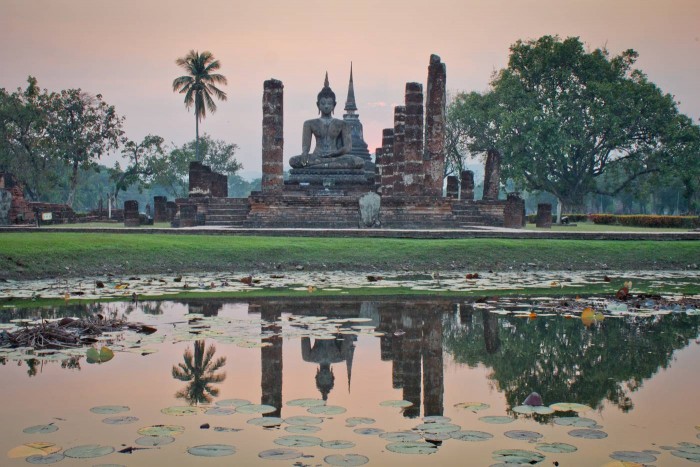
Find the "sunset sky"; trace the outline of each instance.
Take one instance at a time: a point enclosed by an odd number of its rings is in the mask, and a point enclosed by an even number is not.
[[[191,49],[211,51],[221,62],[221,71],[228,79],[228,101],[220,103],[218,112],[207,116],[200,129],[216,138],[239,144],[238,158],[244,165],[243,175],[249,178],[261,173],[261,104],[263,80],[275,77],[284,83],[285,162],[301,151],[302,121],[316,116],[315,99],[326,71],[339,102],[334,115],[342,119],[350,67],[353,62],[356,97],[365,137],[372,153],[381,142],[381,130],[392,125],[392,106],[402,103],[405,81],[425,82],[430,53],[439,54],[447,66],[448,91],[486,91],[491,74],[506,65],[509,46],[517,40],[535,39],[543,35],[578,36],[592,49],[604,46],[614,55],[633,47],[640,55],[637,65],[664,91],[673,94],[680,103],[680,110],[697,121],[700,115],[700,1],[696,0],[335,0],[201,0],[196,2],[177,0],[0,0],[0,86],[11,90],[25,86],[28,74],[36,77],[41,87],[54,91],[71,87],[102,95],[124,117],[127,136],[138,141],[150,132],[178,145],[194,138],[194,114],[186,111],[181,96],[172,92],[172,80],[183,73],[173,62]],[[102,162],[112,166],[115,156],[105,158]]]

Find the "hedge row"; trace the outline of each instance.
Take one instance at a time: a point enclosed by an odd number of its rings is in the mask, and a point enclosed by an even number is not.
[[[567,217],[569,222],[584,222],[588,221],[588,214],[562,214],[562,218]],[[537,214],[528,214],[527,217],[529,223],[536,223]],[[556,222],[556,216],[554,213],[552,216],[552,223]]]
[[[601,214],[589,214],[588,219],[596,224],[616,224],[628,226],[643,227],[689,228],[696,228],[700,227],[700,217],[696,216],[675,216],[653,215],[623,215]]]

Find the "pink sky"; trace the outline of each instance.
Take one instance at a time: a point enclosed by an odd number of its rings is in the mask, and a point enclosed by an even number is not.
[[[315,99],[326,71],[339,101],[335,116],[342,117],[351,60],[354,68],[355,91],[366,142],[372,152],[381,143],[381,129],[392,125],[392,107],[402,102],[405,81],[425,82],[430,53],[439,54],[447,66],[449,91],[486,91],[491,73],[507,64],[508,47],[518,39],[534,39],[543,35],[578,36],[591,48],[606,46],[613,55],[631,47],[641,54],[637,64],[661,89],[676,96],[682,112],[697,120],[700,116],[700,30],[700,0],[433,0],[425,1],[403,0],[261,0],[257,1],[203,0],[193,3],[180,0],[0,0],[0,88],[13,89],[25,86],[28,74],[37,77],[41,86],[53,90],[79,87],[88,92],[99,93],[126,118],[125,130],[130,138],[139,140],[148,133],[161,135],[169,142],[180,144],[194,138],[194,116],[186,111],[180,95],[172,93],[171,81],[183,73],[173,62],[191,49],[211,51],[222,63],[221,72],[228,77],[228,101],[220,103],[218,112],[205,118],[201,129],[214,137],[239,144],[238,159],[244,163],[244,177],[260,174],[262,82],[270,77],[282,80],[285,86],[285,161],[300,151],[302,121],[316,116]],[[103,162],[111,166],[116,158],[108,157]]]

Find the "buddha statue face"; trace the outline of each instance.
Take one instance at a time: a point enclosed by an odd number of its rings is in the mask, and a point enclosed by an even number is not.
[[[331,115],[336,105],[335,100],[330,97],[323,97],[316,103],[320,113],[325,116]]]

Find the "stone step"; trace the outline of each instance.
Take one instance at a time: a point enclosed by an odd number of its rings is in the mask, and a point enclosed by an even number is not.
[[[211,207],[207,209],[208,214],[229,215],[241,215],[246,216],[249,211],[247,208],[212,208]]]

